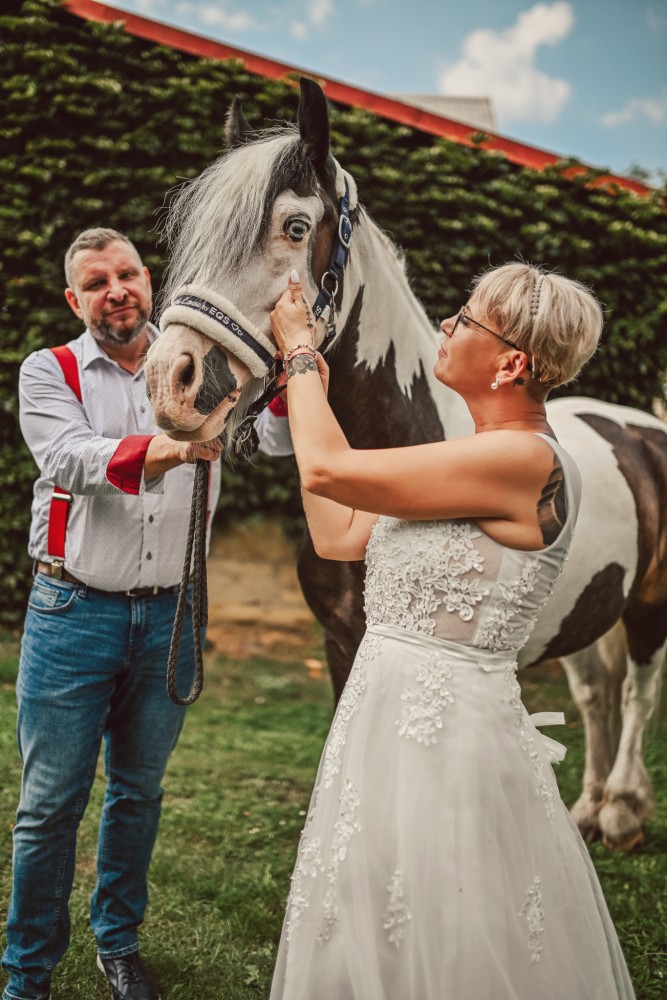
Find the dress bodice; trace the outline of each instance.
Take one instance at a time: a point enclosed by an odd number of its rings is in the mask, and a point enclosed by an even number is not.
[[[574,461],[552,438],[540,434],[554,449],[562,465],[567,495],[567,518],[556,541],[541,551],[522,551],[506,547],[491,538],[471,520],[410,521],[382,516],[373,528],[366,555],[365,611],[368,625],[389,625],[483,649],[517,651],[525,644],[562,568],[570,544],[580,500],[580,477]]]

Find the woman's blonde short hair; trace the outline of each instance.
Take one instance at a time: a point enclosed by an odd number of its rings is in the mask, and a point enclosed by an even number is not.
[[[477,277],[473,284],[476,311],[491,320],[502,337],[512,342],[526,353],[535,370],[535,377],[551,388],[571,382],[596,350],[603,326],[602,307],[587,287],[576,281],[521,261],[499,266]]]

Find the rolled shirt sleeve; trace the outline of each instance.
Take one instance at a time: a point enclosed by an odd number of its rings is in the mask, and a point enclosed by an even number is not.
[[[40,351],[28,357],[21,367],[19,380],[20,426],[25,440],[43,477],[74,495],[113,495],[119,491],[137,494],[144,490],[143,464],[148,445],[153,435],[106,436],[95,432],[88,421],[84,403],[80,403],[66,382],[58,363],[49,351]],[[151,492],[161,488],[162,477],[151,482]]]

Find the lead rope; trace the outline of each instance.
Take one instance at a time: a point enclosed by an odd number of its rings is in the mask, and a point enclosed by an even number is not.
[[[201,629],[208,623],[208,606],[206,556],[206,540],[209,473],[209,462],[198,458],[196,464],[190,518],[182,578],[180,585],[167,666],[167,692],[172,702],[182,706],[191,705],[200,696],[203,686],[203,659],[201,641]],[[193,589],[192,610],[192,629],[194,649],[195,674],[191,690],[185,698],[181,698],[177,691],[177,672],[183,622],[185,614],[188,588],[191,581]]]

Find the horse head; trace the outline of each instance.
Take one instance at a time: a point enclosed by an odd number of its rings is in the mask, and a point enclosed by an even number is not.
[[[248,407],[272,372],[276,351],[268,317],[285,288],[290,270],[296,269],[317,316],[317,343],[324,341],[334,310],[341,309],[343,293],[342,266],[337,267],[347,251],[356,205],[356,185],[331,155],[327,103],[321,87],[304,77],[301,81],[297,127],[289,125],[257,132],[245,120],[239,100],[235,99],[226,117],[227,152],[194,180],[183,186],[171,203],[165,226],[171,256],[164,289],[166,305],[159,322],[163,333],[148,350],[144,369],[156,424],[179,440],[209,440],[222,434],[228,444]]]

